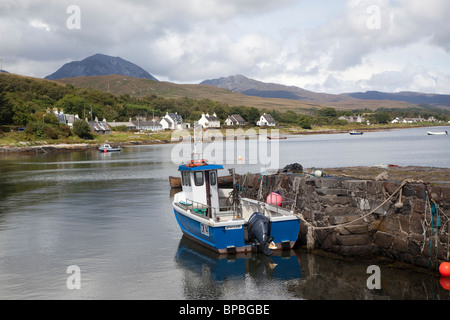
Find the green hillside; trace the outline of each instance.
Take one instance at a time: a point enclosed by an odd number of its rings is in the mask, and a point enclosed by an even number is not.
[[[140,78],[135,78],[118,75],[110,75],[106,76],[82,77],[59,79],[58,81],[65,84],[70,84],[75,87],[84,88],[89,88],[118,95],[128,94],[133,97],[140,98],[152,95],[168,98],[182,98],[186,97],[194,99],[208,99],[227,104],[231,106],[249,106],[261,109],[279,109],[301,111],[322,107],[321,105],[307,102],[284,99],[271,99],[248,96],[238,93],[208,85],[190,84],[177,84],[168,82],[156,81]]]
[[[60,79],[58,81],[81,88],[90,88],[119,95],[128,94],[133,97],[144,97],[153,94],[163,97],[172,98],[188,97],[195,99],[208,99],[227,104],[231,106],[240,106],[242,105],[254,107],[258,109],[278,110],[283,111],[291,110],[296,112],[307,113],[311,110],[326,107],[332,107],[344,110],[364,109],[375,110],[379,108],[409,108],[415,105],[403,102],[393,101],[360,100],[348,97],[348,100],[342,100],[331,102],[312,102],[289,99],[273,98],[265,98],[246,95],[210,85],[194,84],[178,84],[167,82],[161,82],[140,78],[135,78],[118,75],[110,75],[106,76],[81,77]]]
[[[32,141],[47,140],[64,141],[74,139],[74,133],[66,124],[60,124],[51,111],[55,109],[64,110],[64,114],[76,114],[82,119],[86,118],[113,121],[127,121],[131,118],[142,117],[163,117],[167,112],[180,114],[184,121],[191,124],[200,119],[202,112],[216,113],[222,124],[229,114],[239,114],[248,122],[248,126],[253,126],[263,112],[270,113],[280,127],[293,132],[304,132],[311,129],[316,130],[332,129],[347,130],[359,127],[368,127],[363,124],[350,124],[338,118],[344,115],[365,114],[365,118],[371,122],[388,125],[390,119],[397,116],[410,117],[420,115],[424,117],[433,115],[442,120],[448,121],[450,117],[447,111],[440,109],[436,110],[427,106],[415,106],[407,108],[386,102],[385,106],[397,106],[397,108],[379,108],[384,105],[378,105],[375,111],[371,108],[361,109],[361,105],[348,105],[344,108],[316,105],[294,100],[251,97],[206,85],[180,85],[143,79],[139,79],[122,76],[87,77],[65,79],[64,82],[39,79],[11,74],[0,74],[0,138],[21,127],[25,128],[25,134],[16,139]],[[344,110],[351,107],[354,111]]]

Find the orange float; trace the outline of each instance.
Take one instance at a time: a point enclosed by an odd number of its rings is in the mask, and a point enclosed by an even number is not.
[[[446,277],[450,277],[450,262],[442,262],[439,267],[439,271],[442,276]]]
[[[186,167],[190,167],[205,166],[207,165],[207,161],[203,159],[199,159],[201,160],[193,160],[189,161],[186,165]]]
[[[282,197],[279,193],[273,192],[270,194],[269,194],[266,200],[266,203],[269,204],[279,206],[281,206],[282,202]]]

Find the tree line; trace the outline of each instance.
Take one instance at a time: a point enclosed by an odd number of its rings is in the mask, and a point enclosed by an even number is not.
[[[397,109],[393,110],[381,109],[374,112],[369,110],[340,111],[333,108],[312,109],[308,110],[308,114],[297,113],[291,110],[287,111],[264,109],[246,106],[231,106],[227,104],[207,99],[195,99],[187,97],[179,98],[166,98],[152,94],[139,99],[127,94],[118,96],[108,93],[91,89],[76,88],[71,85],[63,85],[50,81],[4,74],[0,78],[0,130],[6,131],[8,126],[17,126],[26,127],[27,133],[32,137],[39,138],[43,137],[55,139],[68,136],[72,133],[67,126],[59,124],[51,111],[55,108],[59,110],[63,109],[65,114],[78,114],[80,119],[95,119],[111,121],[127,121],[131,118],[142,117],[163,117],[167,112],[178,113],[183,117],[184,121],[192,123],[200,119],[202,112],[215,113],[223,122],[230,114],[240,114],[250,125],[254,125],[263,112],[270,113],[278,124],[296,126],[309,129],[314,126],[333,125],[347,125],[346,120],[339,120],[339,116],[356,114],[371,113],[370,119],[372,123],[385,123],[395,116],[404,114],[413,115],[431,115],[444,120],[449,119],[449,113],[445,110],[426,105],[411,109]]]

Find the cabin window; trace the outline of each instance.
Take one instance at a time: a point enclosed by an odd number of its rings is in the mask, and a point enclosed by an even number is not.
[[[203,173],[204,172],[198,171],[194,173],[194,177],[195,185],[198,186],[202,186],[204,184],[204,180]]]
[[[182,181],[182,185],[185,186],[189,186],[191,185],[190,178],[190,173],[188,172],[182,172],[182,177],[181,175]]]
[[[216,173],[215,171],[211,171],[210,174],[210,185],[212,186],[216,185]]]
[[[191,172],[185,172],[186,176],[185,175],[186,184],[187,186],[191,186],[190,173]]]

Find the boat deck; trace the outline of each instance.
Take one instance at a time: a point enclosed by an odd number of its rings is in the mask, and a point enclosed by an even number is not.
[[[290,217],[294,215],[293,210],[269,204],[255,200],[246,198],[240,198],[240,204],[235,207],[231,206],[225,206],[218,208],[212,208],[200,203],[188,199],[185,201],[175,202],[175,205],[182,209],[206,220],[212,219],[216,222],[224,222],[244,219],[245,223],[249,220],[251,215],[256,212],[260,212],[269,218],[277,218]]]

